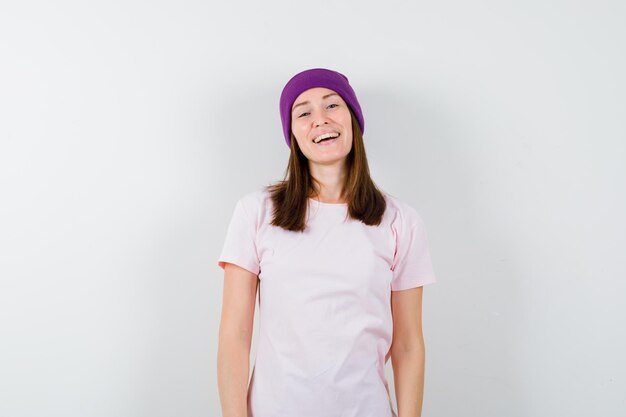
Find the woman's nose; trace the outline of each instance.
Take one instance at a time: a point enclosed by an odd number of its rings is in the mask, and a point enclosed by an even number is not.
[[[314,125],[317,126],[318,126],[322,124],[327,124],[328,122],[327,116],[322,112],[321,113],[317,113],[314,117]]]

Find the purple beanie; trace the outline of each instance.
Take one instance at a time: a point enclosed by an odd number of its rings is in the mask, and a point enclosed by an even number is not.
[[[361,108],[354,91],[350,85],[346,76],[336,71],[322,68],[315,68],[303,71],[295,75],[288,81],[283,90],[280,97],[280,114],[286,143],[290,148],[291,118],[291,108],[296,98],[304,91],[316,87],[324,87],[332,90],[338,93],[349,106],[358,121],[362,134],[364,131],[364,121]]]

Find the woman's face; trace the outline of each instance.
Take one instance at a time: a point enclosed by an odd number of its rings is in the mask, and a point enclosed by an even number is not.
[[[350,152],[352,145],[352,122],[349,109],[345,101],[335,91],[321,87],[316,87],[304,91],[296,98],[292,107],[292,131],[302,152],[311,163],[328,164],[343,160]],[[320,141],[320,135],[330,133],[337,137]]]

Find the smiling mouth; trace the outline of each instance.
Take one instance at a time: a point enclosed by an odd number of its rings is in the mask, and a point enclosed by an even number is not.
[[[321,135],[314,139],[313,138],[313,142],[317,144],[334,139],[338,138],[341,134],[337,132],[332,132],[334,133],[329,133]]]

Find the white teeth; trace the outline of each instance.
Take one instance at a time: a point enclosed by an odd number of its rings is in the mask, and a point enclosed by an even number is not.
[[[322,140],[328,138],[334,138],[339,136],[339,133],[335,132],[331,132],[333,133],[326,133],[319,136],[314,139],[315,144],[316,143],[318,143]]]

